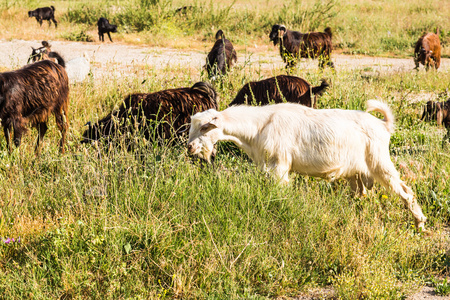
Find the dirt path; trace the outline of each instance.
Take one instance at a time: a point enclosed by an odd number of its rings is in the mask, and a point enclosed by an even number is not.
[[[133,46],[116,43],[90,43],[53,41],[51,50],[59,52],[66,60],[82,56],[85,51],[90,59],[95,80],[100,82],[109,77],[119,77],[129,74],[133,74],[144,66],[151,69],[162,70],[168,67],[175,68],[192,68],[200,70],[205,63],[206,51],[193,50],[191,51],[162,48],[150,48],[142,46]],[[412,71],[414,67],[413,58],[403,59],[360,56],[340,55],[333,54],[332,59],[337,69],[356,70],[373,74],[404,71]],[[16,69],[26,64],[31,51],[31,47],[40,47],[40,41],[11,40],[13,41],[0,40],[0,70]],[[258,48],[248,49],[247,56],[238,52],[238,65],[250,64],[259,66],[263,70],[268,70],[283,68],[284,64],[281,59],[276,48],[264,45]],[[441,300],[450,298],[437,296],[432,287],[423,287],[420,291],[406,299],[413,300],[425,299],[432,300]],[[311,292],[307,295],[294,298],[300,300],[323,299],[333,299],[333,292],[329,289]],[[303,60],[299,66],[304,69],[317,69],[317,61]],[[450,59],[443,59],[441,63],[440,72],[450,69]]]
[[[85,51],[90,58],[93,66],[94,79],[102,79],[106,76],[122,76],[127,73],[133,73],[135,69],[144,66],[158,70],[172,67],[201,69],[205,63],[206,51],[192,50],[178,50],[163,48],[150,48],[142,46],[133,46],[116,43],[102,43],[98,42],[92,43],[53,41],[51,50],[59,52],[66,60],[82,56]],[[332,58],[337,69],[357,70],[378,73],[414,70],[414,65],[412,58],[405,59],[342,55],[334,54]],[[13,41],[0,40],[0,68],[9,69],[16,69],[26,64],[28,57],[31,53],[31,47],[40,47],[40,41],[13,40]],[[257,65],[263,70],[281,69],[284,65],[275,47],[265,45],[258,48],[252,48],[248,49],[247,55],[238,53],[238,65],[248,64]],[[303,60],[299,65],[304,69],[317,69],[317,61]],[[442,59],[440,71],[444,71],[450,68],[450,59]]]

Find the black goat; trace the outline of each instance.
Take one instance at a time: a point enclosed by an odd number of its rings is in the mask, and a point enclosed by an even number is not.
[[[111,38],[110,32],[117,32],[117,26],[115,25],[110,24],[108,20],[107,19],[102,17],[103,18],[99,18],[98,22],[97,22],[99,38],[100,41],[104,42],[104,34],[107,33],[109,38],[111,42],[113,42]]]
[[[51,7],[46,7],[38,8],[32,11],[28,11],[28,16],[31,17],[35,17],[37,21],[42,27],[42,21],[46,19],[49,23],[49,28],[51,25],[51,21],[53,21],[56,29],[57,27],[57,21],[56,21],[54,16],[55,8],[54,6],[49,6]]]
[[[227,39],[226,39],[222,30],[218,30],[215,37],[216,41],[211,50],[207,56],[206,63],[206,69],[210,78],[217,76],[221,74],[226,74],[227,70],[229,70],[237,60],[237,55],[235,50],[231,42]]]
[[[124,134],[140,130],[148,140],[170,139],[173,135],[178,136],[184,132],[185,128],[190,122],[190,116],[198,112],[212,108],[216,109],[218,108],[216,100],[217,96],[216,92],[209,83],[199,82],[188,88],[181,88],[165,90],[149,94],[143,93],[133,94],[126,96],[118,110],[112,112],[92,126],[89,123],[89,129],[84,132],[82,143],[86,143],[93,140],[97,140],[103,137],[108,138],[117,134],[120,132]]]
[[[328,27],[322,32],[315,32],[303,33],[296,31],[287,30],[285,26],[277,24],[272,26],[272,30],[269,35],[270,40],[276,45],[279,43],[280,50],[280,54],[284,62],[287,63],[286,68],[291,68],[295,66],[299,58],[310,58],[319,60],[319,68],[323,68],[324,65],[327,65],[334,69],[334,65],[331,60],[332,44],[332,33],[330,28]]]
[[[36,146],[36,154],[39,154],[39,145],[47,130],[47,123],[49,115],[53,113],[55,115],[56,123],[62,135],[60,142],[61,153],[64,153],[64,147],[68,125],[67,121],[69,94],[69,82],[67,74],[63,67],[49,60],[44,60],[31,64],[27,65],[21,69],[15,71],[0,73],[0,117],[6,139],[8,150],[12,150],[10,142],[10,134],[14,129],[14,144],[18,147],[21,142],[22,135],[27,132],[27,125],[30,124],[36,128],[39,133]]]
[[[306,106],[316,108],[317,96],[322,94],[330,85],[323,79],[320,86],[313,87],[305,80],[299,77],[284,75],[280,75],[278,76],[266,79],[260,81],[250,82],[244,85],[235,98],[229,105],[247,104],[266,105],[270,103],[275,103],[290,102],[302,104]],[[312,94],[314,94],[314,99],[312,98]]]

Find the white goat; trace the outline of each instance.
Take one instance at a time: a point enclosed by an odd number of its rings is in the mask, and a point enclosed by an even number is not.
[[[85,77],[86,78],[90,71],[90,60],[86,52],[85,54],[84,52],[83,57],[79,57],[72,59],[69,61],[65,63],[65,68],[71,83],[80,82],[84,81]]]
[[[389,151],[390,136],[394,129],[394,117],[387,104],[370,99],[367,103],[367,112],[350,110],[332,109],[315,110],[299,104],[285,103],[259,107],[249,106],[233,106],[221,112],[212,109],[198,113],[191,117],[191,125],[189,135],[188,150],[192,154],[209,161],[217,141],[231,141],[244,150],[261,169],[271,172],[284,183],[288,183],[289,179],[288,173],[292,171],[305,175],[320,177],[330,180],[345,178],[349,183],[354,193],[365,194],[365,187],[371,188],[374,180],[391,189],[402,198],[414,217],[417,228],[423,229],[426,220],[412,190],[402,181],[390,158]],[[370,111],[378,111],[384,115],[385,119],[381,120],[368,113]]]

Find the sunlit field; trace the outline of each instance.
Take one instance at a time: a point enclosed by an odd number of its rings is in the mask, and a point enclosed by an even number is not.
[[[319,70],[315,61],[313,68],[296,67],[292,72],[316,86],[325,77],[332,85],[319,99],[317,108],[365,109],[368,99],[382,99],[390,105],[396,117],[396,130],[391,139],[391,158],[406,184],[412,188],[427,218],[427,234],[415,230],[413,217],[400,199],[377,183],[366,197],[353,197],[346,181],[329,182],[316,178],[292,175],[290,186],[283,186],[259,170],[242,151],[230,143],[219,143],[217,156],[213,165],[201,164],[186,153],[186,137],[173,143],[148,141],[139,132],[129,138],[133,145],[131,149],[123,137],[117,137],[113,143],[80,144],[87,120],[95,121],[119,106],[125,96],[134,92],[154,92],[163,89],[192,86],[199,79],[209,81],[203,69],[175,67],[151,69],[142,64],[136,73],[119,74],[111,69],[103,70],[112,75],[70,85],[68,144],[64,156],[58,150],[60,135],[52,116],[39,158],[34,154],[37,131],[31,128],[19,147],[8,153],[4,136],[0,133],[0,298],[9,299],[164,299],[259,299],[296,296],[322,290],[331,291],[333,299],[404,299],[425,285],[431,286],[441,295],[449,295],[450,287],[443,279],[449,276],[450,258],[449,231],[450,211],[450,144],[442,141],[446,131],[434,122],[426,123],[420,120],[423,105],[427,100],[446,101],[450,96],[450,67],[425,73],[423,67],[417,72],[409,68],[379,72],[370,69],[339,68]],[[98,43],[96,21],[102,15],[120,28],[113,36],[114,43],[152,48],[159,47],[188,51],[209,49],[217,29],[222,28],[237,50],[240,61],[229,74],[212,83],[219,96],[219,107],[224,110],[245,82],[287,73],[282,63],[276,68],[262,68],[260,62],[248,63],[242,58],[259,51],[279,57],[278,50],[269,43],[268,34],[273,24],[281,23],[290,28],[303,31],[321,31],[328,26],[332,28],[334,52],[341,54],[409,58],[412,66],[413,45],[423,32],[440,30],[443,57],[448,60],[450,53],[450,6],[448,1],[246,1],[220,1],[201,2],[144,0],[135,1],[7,1],[0,2],[0,40],[65,41]],[[41,29],[34,18],[29,18],[26,11],[48,5],[56,6],[57,30],[45,21]],[[192,5],[186,13],[178,14],[175,9]],[[0,65],[2,73],[9,68]]]

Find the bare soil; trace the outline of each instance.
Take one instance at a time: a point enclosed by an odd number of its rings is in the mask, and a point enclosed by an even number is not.
[[[135,46],[118,43],[98,42],[89,43],[60,41],[50,41],[53,51],[57,51],[67,60],[82,56],[84,52],[90,57],[93,68],[94,78],[102,80],[107,76],[122,76],[127,73],[134,74],[135,70],[144,67],[159,70],[172,67],[201,69],[205,63],[207,52],[200,50],[180,50],[164,48],[150,48],[143,46]],[[334,54],[332,58],[337,71],[344,69],[357,71],[370,76],[377,75],[388,72],[412,71],[415,66],[412,58],[389,58]],[[0,69],[15,69],[25,65],[31,52],[31,47],[41,47],[41,41],[11,40],[13,41],[0,40]],[[258,65],[260,69],[268,71],[283,68],[284,64],[279,56],[277,48],[266,45],[261,46],[255,45],[245,51],[238,51],[238,66],[246,64]],[[317,69],[318,62],[313,60],[302,60],[298,67],[304,69]],[[443,59],[439,71],[444,71],[450,68],[450,59]],[[110,72],[112,65],[115,71]]]
[[[82,56],[85,52],[90,59],[95,82],[100,82],[110,77],[119,77],[134,74],[138,74],[137,70],[144,68],[163,70],[168,68],[195,69],[201,70],[205,62],[207,51],[193,50],[189,51],[164,48],[150,48],[143,46],[133,46],[119,43],[101,42],[90,43],[58,41],[51,42],[53,51],[57,51],[67,60]],[[412,58],[389,58],[333,54],[332,58],[337,70],[355,70],[365,76],[378,76],[385,73],[396,72],[413,71],[415,66]],[[0,40],[0,72],[19,68],[26,64],[32,47],[41,47],[41,41],[8,40]],[[255,45],[245,51],[238,51],[238,66],[246,64],[258,65],[259,68],[268,72],[283,68],[284,64],[279,56],[277,48],[264,45],[260,46]],[[422,299],[437,300],[449,299],[449,297],[438,296],[432,287],[425,286],[407,298],[409,300],[418,300]],[[334,299],[335,295],[332,289],[318,289],[294,298],[300,300],[323,299]],[[318,62],[311,60],[302,60],[298,67],[304,69],[317,69]],[[446,71],[450,68],[450,59],[442,59],[439,72]],[[433,97],[432,93],[424,93],[422,98],[414,99],[414,101],[428,100]],[[422,65],[420,72],[424,72]]]

